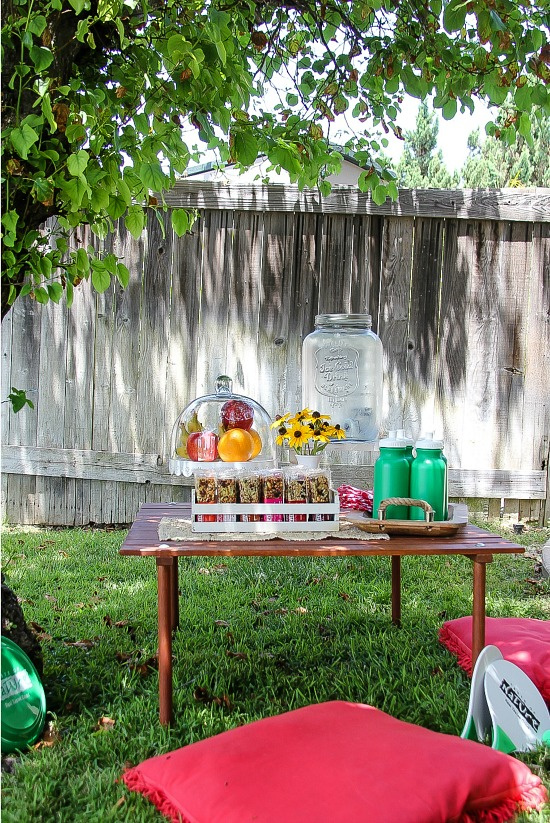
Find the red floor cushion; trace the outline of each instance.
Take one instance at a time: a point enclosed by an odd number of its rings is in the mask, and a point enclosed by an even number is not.
[[[505,659],[517,665],[532,681],[541,693],[546,702],[550,705],[550,621],[527,618],[497,618],[487,617],[485,623],[485,644],[497,647]],[[472,632],[472,617],[468,616],[445,622],[439,632],[439,639],[451,653],[455,655],[460,666],[471,676],[473,667],[471,654]]]
[[[547,796],[540,779],[522,762],[479,743],[436,732],[400,720],[367,705],[335,701],[310,706],[245,725],[148,760],[126,771],[122,777],[129,789],[144,793],[169,820],[180,823],[382,823],[475,823],[496,823],[511,820],[517,810],[541,808]]]

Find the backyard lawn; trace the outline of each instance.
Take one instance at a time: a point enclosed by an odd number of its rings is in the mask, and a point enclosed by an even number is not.
[[[153,560],[117,556],[125,534],[124,530],[3,528],[3,569],[8,583],[20,596],[25,617],[41,635],[48,714],[45,737],[27,753],[3,757],[2,813],[5,823],[61,821],[161,821],[161,815],[138,793],[130,793],[118,779],[126,766],[247,722],[315,702],[337,699],[369,703],[399,718],[446,733],[459,734],[465,721],[470,681],[437,638],[442,622],[471,613],[471,567],[465,558],[402,558],[402,629],[391,625],[391,585],[389,561],[381,558],[244,558],[207,560],[197,557],[180,562],[180,629],[174,640],[174,725],[167,730],[158,723],[156,572]],[[550,529],[532,529],[517,537],[497,522],[494,530],[530,547],[525,557],[498,556],[487,570],[487,615],[550,618],[550,582],[541,578],[536,550],[550,537]],[[542,749],[520,756],[550,786],[550,756]],[[519,820],[541,823],[550,818],[543,812],[522,815]]]

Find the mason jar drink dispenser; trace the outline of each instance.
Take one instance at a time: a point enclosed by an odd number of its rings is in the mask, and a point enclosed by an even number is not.
[[[302,406],[330,415],[334,423],[338,423],[345,429],[347,440],[368,441],[378,439],[381,420],[383,377],[382,344],[379,338],[371,329],[371,316],[367,314],[322,314],[315,317],[315,330],[304,339],[302,350]]]

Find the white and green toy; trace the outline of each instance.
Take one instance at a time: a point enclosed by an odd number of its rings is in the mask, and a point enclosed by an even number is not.
[[[468,713],[461,737],[484,742],[490,737],[492,748],[507,753],[532,750],[541,745],[548,745],[550,738],[550,713],[541,694],[533,682],[518,666],[504,659],[497,647],[488,645],[481,651],[473,671]]]

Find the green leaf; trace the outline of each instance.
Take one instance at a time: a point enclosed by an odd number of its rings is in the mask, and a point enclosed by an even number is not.
[[[18,220],[18,215],[15,210],[11,210],[6,212],[2,215],[1,222],[5,229],[9,232],[15,234]]]
[[[489,14],[491,26],[493,30],[506,31],[506,27],[502,20],[498,14],[494,9],[491,9]]]
[[[176,63],[180,62],[186,54],[192,53],[192,45],[185,37],[180,34],[170,36],[166,44],[168,54],[172,60]]]
[[[75,123],[66,127],[65,136],[70,143],[78,143],[84,141],[86,137],[86,131],[83,125],[79,123]]]
[[[189,230],[189,214],[183,209],[180,208],[172,210],[171,219],[172,226],[178,237],[182,236]]]
[[[110,285],[111,279],[110,275],[106,269],[105,264],[100,261],[92,260],[91,264],[92,268],[92,273],[91,278],[93,287],[98,293],[102,293],[108,289]]]
[[[39,268],[41,272],[45,278],[49,278],[51,276],[52,268],[52,259],[47,255],[43,255],[39,260]]]
[[[532,105],[532,87],[528,84],[515,89],[514,100],[515,106],[521,111],[529,111]]]
[[[50,66],[53,61],[54,56],[50,49],[40,46],[33,46],[30,50],[30,56],[35,68],[37,72],[41,72]]]
[[[69,172],[72,176],[77,177],[83,173],[87,166],[89,159],[89,155],[87,151],[83,150],[79,150],[79,151],[69,156],[67,161],[67,165]]]
[[[27,30],[33,34],[39,37],[43,32],[46,28],[47,22],[46,18],[42,15],[37,15],[29,19],[28,23]]]
[[[98,8],[98,15],[101,20],[106,21],[112,21],[120,14],[121,8],[120,9],[121,3],[117,0],[99,0],[97,8]]]
[[[89,256],[84,248],[79,248],[76,252],[76,258],[75,262],[78,272],[82,275],[86,276],[89,272],[90,264]]]
[[[134,115],[134,124],[137,131],[143,135],[147,135],[149,133],[150,127],[149,119],[146,114],[142,113]]]
[[[520,115],[519,122],[517,125],[517,129],[521,135],[525,138],[529,145],[532,145],[532,134],[531,123],[530,118],[528,114],[524,112]]]
[[[492,102],[501,105],[506,99],[508,92],[508,87],[498,86],[498,78],[493,75],[488,75],[484,81],[484,91]]]
[[[443,17],[443,24],[446,31],[450,33],[457,31],[463,28],[465,22],[467,9],[467,1],[459,0],[450,0],[445,7]]]
[[[378,205],[382,205],[385,201],[388,194],[388,190],[387,190],[386,186],[381,185],[377,185],[372,192],[372,197],[374,201]]]
[[[50,95],[47,93],[43,95],[41,102],[41,109],[44,116],[50,127],[51,132],[54,133],[57,129],[57,124],[54,118],[51,104]]]
[[[163,189],[167,182],[167,177],[163,172],[160,163],[158,162],[144,162],[139,169],[139,176],[144,185],[152,191],[159,191]]]
[[[128,207],[132,202],[132,195],[130,189],[128,185],[123,178],[118,178],[117,183],[118,193]]]
[[[478,14],[477,25],[478,35],[481,43],[486,43],[490,39],[492,31],[490,16],[487,10],[483,9]]]
[[[37,302],[43,304],[47,304],[50,298],[47,290],[41,287],[36,287],[33,291],[34,296]]]
[[[216,41],[215,44],[216,50],[218,54],[221,63],[225,66],[227,58],[226,50],[224,44],[220,41]]]
[[[385,83],[386,92],[389,94],[394,94],[398,91],[400,82],[399,76],[396,72],[392,77],[387,79]]]
[[[89,8],[89,0],[69,0],[70,4],[78,16],[86,7],[87,4]]]
[[[68,198],[68,203],[69,211],[76,212],[80,208],[83,198],[87,191],[87,187],[80,176],[63,182],[60,186]]]
[[[92,189],[92,193],[90,202],[92,210],[97,213],[107,209],[109,202],[109,192],[104,187],[94,186]]]
[[[117,262],[115,271],[117,279],[123,288],[127,288],[129,281],[130,274],[128,269],[123,263]]]
[[[47,285],[47,290],[50,298],[54,303],[59,303],[63,294],[63,288],[60,282],[54,282]]]
[[[457,101],[453,98],[449,98],[449,100],[443,105],[442,110],[442,115],[445,120],[451,120],[456,115],[457,109]]]
[[[27,123],[23,123],[21,126],[13,129],[9,137],[11,143],[14,149],[21,158],[26,160],[28,157],[28,151],[39,138],[37,132],[31,127]]]
[[[135,239],[139,239],[144,229],[146,222],[146,216],[142,207],[136,205],[130,207],[124,221],[125,226]]]
[[[427,90],[426,82],[421,77],[417,75],[408,67],[403,69],[401,77],[407,93],[412,96],[421,99],[425,97]]]
[[[16,387],[11,387],[11,393],[7,396],[12,405],[13,412],[17,413],[23,409],[26,404],[32,409],[34,409],[34,405],[30,399],[27,396],[25,391],[14,388]]]
[[[115,220],[122,216],[125,212],[127,207],[126,200],[117,194],[109,197],[109,202],[107,208],[107,212],[112,219]]]
[[[388,184],[387,189],[387,193],[390,198],[395,201],[398,199],[398,189],[396,183],[392,181],[391,180]]]
[[[256,139],[253,134],[247,131],[239,131],[234,134],[233,151],[236,160],[244,165],[251,165],[256,159],[258,155],[258,144]]]

